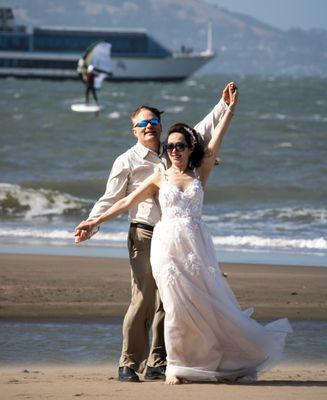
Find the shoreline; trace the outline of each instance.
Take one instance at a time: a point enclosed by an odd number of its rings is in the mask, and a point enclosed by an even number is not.
[[[0,254],[0,319],[30,320],[34,319],[43,320],[60,319],[73,320],[89,318],[122,318],[127,310],[130,297],[130,270],[127,259],[86,257],[19,254]],[[266,320],[287,317],[291,320],[327,320],[327,292],[325,283],[327,279],[327,269],[314,267],[231,263],[224,263],[219,264],[222,271],[227,273],[227,279],[242,308],[255,307],[254,319]]]
[[[273,251],[259,249],[253,250],[236,250],[232,251],[218,249],[216,255],[219,263],[238,264],[249,264],[289,266],[327,268],[327,254],[311,252],[307,253],[299,253],[288,251]],[[128,252],[125,243],[123,247],[117,246],[106,246],[99,244],[95,245],[88,243],[69,245],[60,244],[54,245],[44,244],[16,244],[4,243],[0,245],[0,254],[22,254],[35,255],[68,256],[100,258],[128,259]]]

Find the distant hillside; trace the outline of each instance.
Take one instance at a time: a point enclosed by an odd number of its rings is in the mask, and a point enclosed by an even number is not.
[[[224,9],[206,3],[200,0],[97,0],[90,1],[83,0],[15,0],[15,6],[14,11],[18,22],[31,26],[50,25],[69,26],[145,28],[162,43],[171,49],[180,49],[181,45],[202,51],[206,46],[207,22],[211,21],[213,25],[214,37],[214,48],[218,56],[206,66],[204,71],[209,73],[218,72],[309,75],[327,75],[327,30],[313,30],[309,31],[295,30],[285,32],[272,27],[246,15],[230,12]]]

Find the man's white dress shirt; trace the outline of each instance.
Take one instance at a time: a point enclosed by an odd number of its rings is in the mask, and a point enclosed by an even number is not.
[[[168,162],[166,153],[160,155],[138,143],[117,158],[112,167],[107,183],[105,193],[94,205],[89,215],[88,219],[96,218],[109,209],[118,200],[125,197],[142,184],[144,180],[159,169],[164,170],[167,166]],[[159,221],[161,213],[159,204],[157,199],[150,198],[129,209],[129,220],[132,222],[138,222],[147,224],[153,226]],[[202,136],[206,145],[209,141],[215,127],[223,115],[228,105],[221,99],[219,102],[207,116],[193,128]]]

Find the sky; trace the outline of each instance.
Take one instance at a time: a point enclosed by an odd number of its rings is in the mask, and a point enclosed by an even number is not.
[[[233,12],[238,12],[249,15],[261,21],[281,29],[285,30],[293,28],[300,28],[304,29],[319,28],[327,29],[327,0],[204,0],[210,3],[223,7]]]

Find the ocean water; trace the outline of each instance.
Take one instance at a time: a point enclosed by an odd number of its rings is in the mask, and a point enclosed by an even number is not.
[[[122,320],[117,318],[102,318],[104,319],[48,321],[9,321],[1,320],[0,325],[0,365],[23,365],[27,367],[31,364],[93,364],[112,363],[117,364],[120,356],[121,348],[121,338]],[[327,339],[327,323],[323,321],[292,321],[293,333],[287,337],[285,349],[284,362],[288,364],[299,363],[322,365],[326,365],[327,359],[326,351]]]
[[[327,191],[326,179],[327,167],[327,97],[326,93],[327,79],[319,78],[262,77],[258,76],[219,76],[195,76],[182,83],[106,83],[99,94],[100,101],[104,109],[99,116],[75,113],[70,110],[70,104],[83,101],[84,90],[80,82],[2,79],[0,104],[0,251],[27,251],[33,249],[46,252],[83,254],[102,255],[125,254],[128,221],[125,215],[103,226],[100,233],[85,245],[73,247],[73,228],[87,216],[92,205],[103,193],[108,174],[115,158],[135,143],[129,124],[129,115],[139,104],[150,104],[164,111],[163,118],[164,134],[172,123],[179,121],[195,124],[216,104],[227,81],[236,80],[240,89],[239,104],[229,132],[225,137],[220,156],[221,164],[213,170],[205,195],[204,218],[213,236],[219,259],[238,261],[280,262],[327,266],[327,211],[326,207]]]

